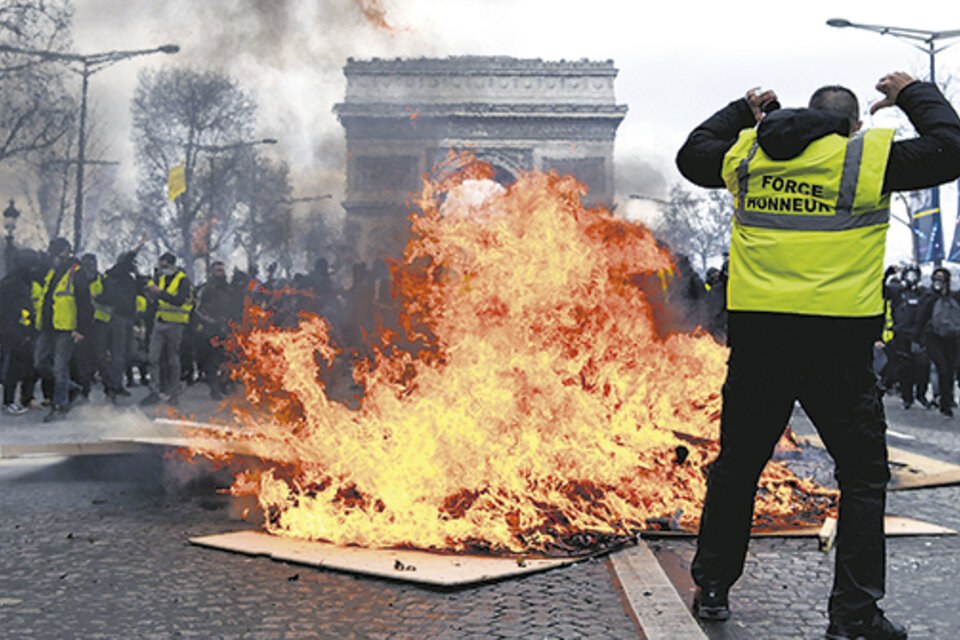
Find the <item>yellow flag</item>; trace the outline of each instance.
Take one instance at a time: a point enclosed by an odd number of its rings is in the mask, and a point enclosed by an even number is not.
[[[182,193],[186,190],[185,183],[185,168],[183,164],[179,164],[170,168],[168,179],[168,192],[169,200],[172,202]]]

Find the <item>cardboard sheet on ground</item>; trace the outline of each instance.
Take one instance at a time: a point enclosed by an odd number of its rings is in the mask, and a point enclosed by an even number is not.
[[[250,555],[264,555],[274,559],[323,568],[440,586],[460,586],[537,572],[575,563],[592,556],[557,558],[505,556],[501,557],[444,554],[410,550],[389,550],[339,546],[326,543],[300,540],[272,535],[263,531],[244,530],[189,539],[192,544]]]
[[[946,527],[907,517],[890,515],[885,515],[885,532],[887,536],[947,535],[956,535],[957,531]],[[751,533],[752,537],[820,537],[822,526],[817,524],[812,526]],[[642,537],[646,538],[665,537],[692,537],[696,535],[695,531],[680,530],[678,531],[648,531],[642,532]]]
[[[888,456],[891,468],[891,481],[889,485],[889,490],[900,490],[949,485],[960,483],[960,466],[893,447],[888,447]],[[821,439],[815,435],[799,438],[809,444],[822,448],[824,447]]]

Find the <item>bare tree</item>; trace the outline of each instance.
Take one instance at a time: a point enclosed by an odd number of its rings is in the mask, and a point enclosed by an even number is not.
[[[72,130],[73,116],[77,107],[65,89],[64,68],[36,56],[26,56],[5,48],[63,52],[70,46],[70,30],[72,19],[72,8],[67,0],[19,0],[0,3],[0,163],[52,147]]]
[[[732,216],[732,197],[727,191],[718,189],[690,189],[677,182],[671,189],[669,203],[662,206],[662,218],[656,230],[659,236],[669,243],[675,252],[684,254],[699,261],[701,272],[706,270],[709,260],[720,256],[729,246]]]
[[[292,243],[295,234],[292,205],[292,190],[288,165],[282,161],[274,161],[255,154],[242,169],[243,179],[239,195],[246,212],[236,231],[236,243],[245,251],[248,267],[266,260],[278,261],[287,269],[291,267]]]
[[[210,71],[200,72],[182,68],[173,68],[160,71],[143,71],[133,101],[134,132],[139,178],[138,198],[141,209],[152,212],[166,232],[161,240],[165,246],[182,257],[188,271],[193,269],[196,254],[194,243],[195,236],[203,237],[214,223],[227,226],[236,209],[231,202],[213,202],[213,198],[221,199],[231,192],[225,188],[229,176],[216,167],[236,166],[231,154],[247,152],[243,147],[252,134],[256,107],[251,97],[227,76]],[[170,167],[184,164],[186,190],[172,206],[167,199],[167,183]]]

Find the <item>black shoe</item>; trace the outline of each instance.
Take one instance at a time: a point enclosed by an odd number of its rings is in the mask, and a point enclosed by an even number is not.
[[[907,410],[911,408],[914,402],[910,401],[909,402],[904,400],[903,402],[902,400],[901,406],[903,410]]]
[[[826,640],[906,640],[908,636],[906,629],[902,626],[892,622],[878,609],[871,619],[845,623],[833,621],[829,625],[825,636]]]
[[[940,412],[943,417],[948,418],[952,418],[953,414],[952,409],[948,408],[944,409],[941,409]]]
[[[693,599],[693,613],[702,620],[709,621],[726,621],[730,616],[730,612],[728,600],[728,589],[712,583],[706,587],[698,587]]]
[[[156,392],[151,392],[138,403],[142,406],[150,406],[158,404],[161,400],[160,395]]]
[[[68,410],[64,407],[53,405],[48,415],[44,417],[43,422],[46,423],[57,421],[65,419]]]

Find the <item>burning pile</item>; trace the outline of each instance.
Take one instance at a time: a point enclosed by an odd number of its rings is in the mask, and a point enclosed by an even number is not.
[[[251,449],[266,461],[278,461],[271,469],[238,473],[232,493],[256,495],[270,533],[344,544],[470,551],[569,553],[634,534],[663,519],[678,518],[681,527],[695,529],[705,489],[704,465],[715,456],[726,350],[703,333],[656,336],[645,292],[662,286],[658,274],[673,264],[646,228],[580,204],[585,188],[573,178],[536,172],[522,175],[508,190],[491,183],[487,166],[466,161],[444,177],[425,181],[405,258],[391,267],[402,331],[382,331],[371,343],[371,357],[355,364],[354,377],[364,390],[359,406],[351,407],[330,398],[322,381],[338,354],[325,319],[305,315],[294,329],[272,326],[270,312],[255,308],[235,343],[240,362],[234,376],[246,385],[247,408],[235,410]],[[836,493],[794,476],[780,463],[768,465],[756,509],[767,523],[810,522],[834,507]]]

